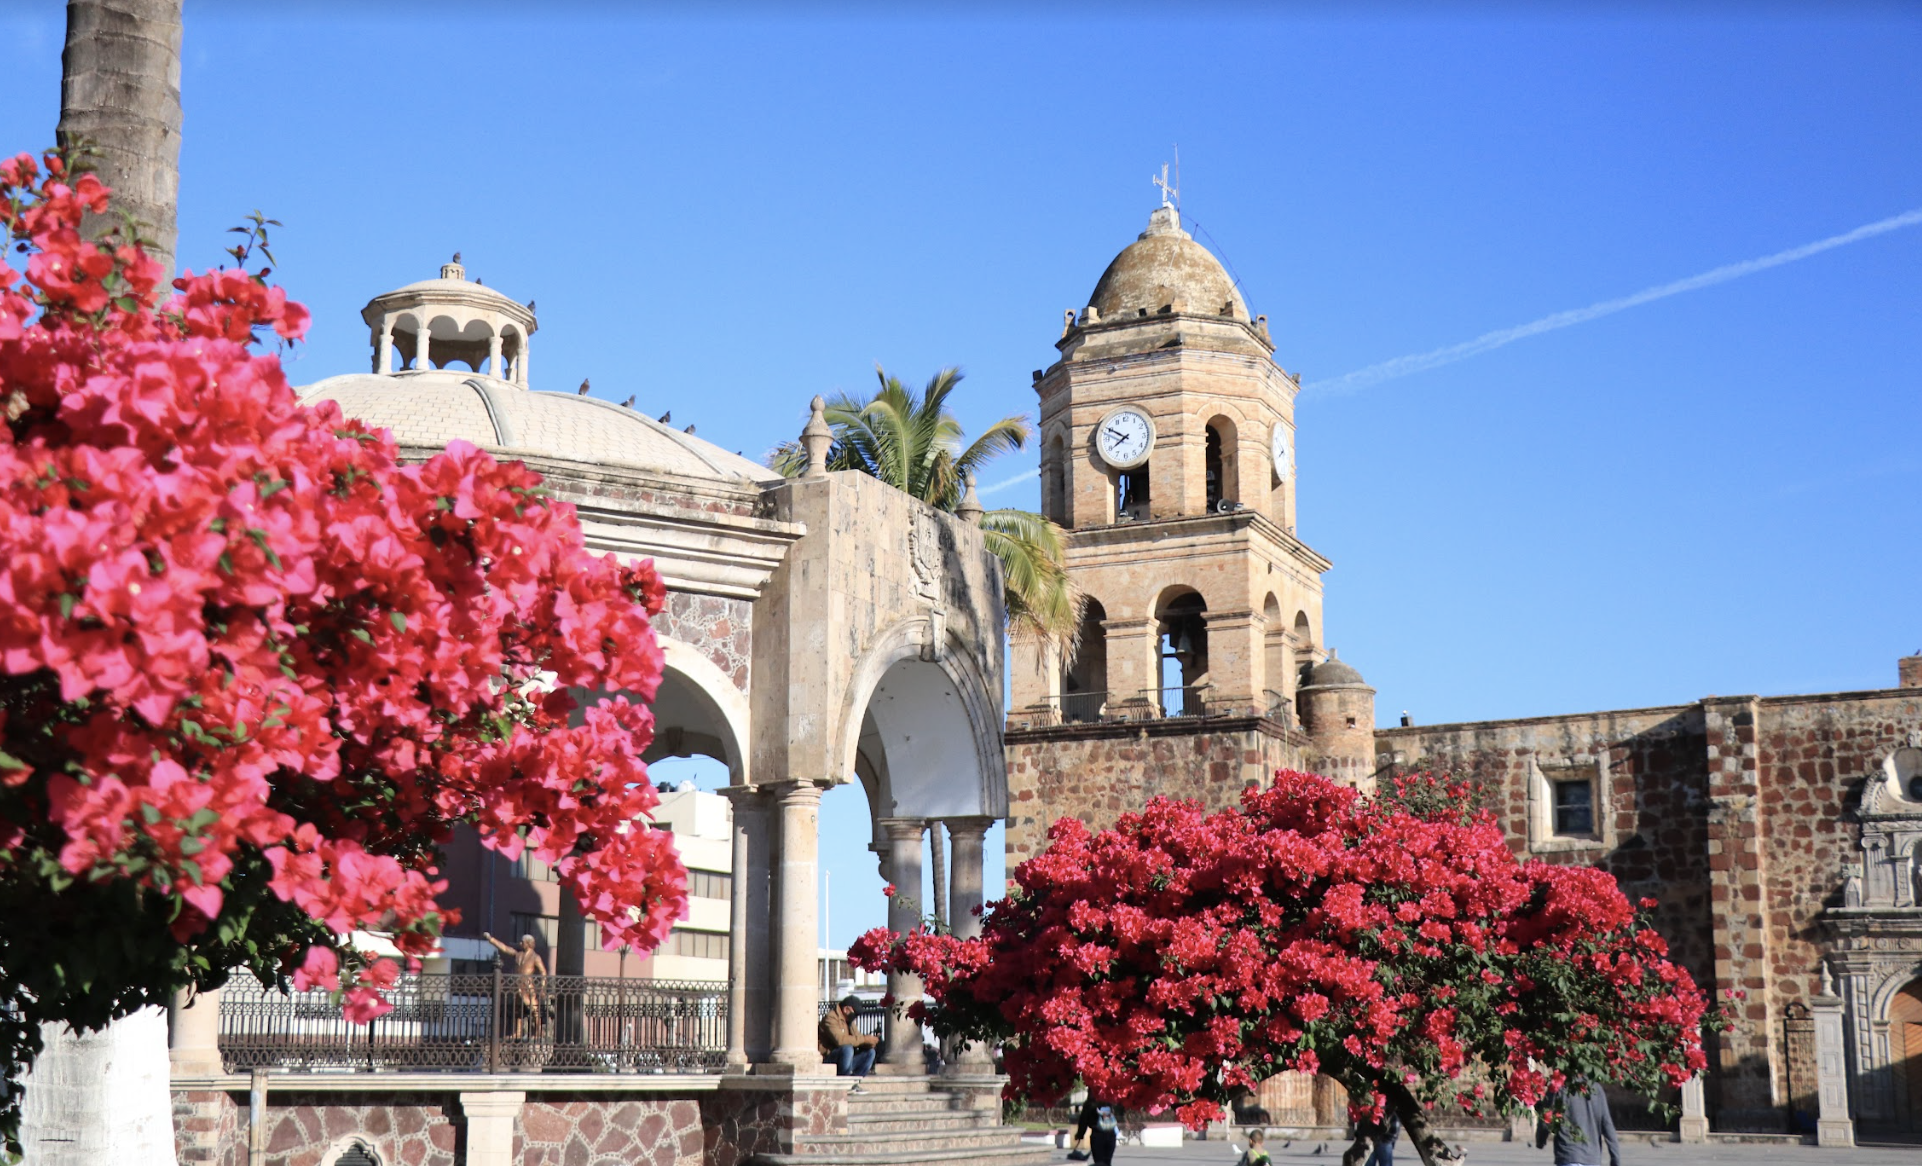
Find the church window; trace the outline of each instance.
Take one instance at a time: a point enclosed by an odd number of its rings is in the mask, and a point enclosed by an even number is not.
[[[1239,508],[1237,441],[1234,423],[1225,416],[1217,416],[1206,425],[1204,462],[1206,510],[1211,513],[1224,512]]]
[[[1584,776],[1570,780],[1561,780],[1553,782],[1555,833],[1562,836],[1590,835],[1594,833],[1594,792],[1588,777]]]

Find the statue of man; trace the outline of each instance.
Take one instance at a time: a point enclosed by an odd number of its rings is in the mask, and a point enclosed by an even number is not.
[[[516,970],[516,990],[522,1013],[517,1017],[514,1036],[522,1037],[527,1018],[532,1017],[533,1036],[539,1037],[542,1028],[541,979],[548,973],[543,960],[535,949],[535,937],[530,934],[521,936],[518,950],[486,932],[481,937],[502,953],[514,957]]]

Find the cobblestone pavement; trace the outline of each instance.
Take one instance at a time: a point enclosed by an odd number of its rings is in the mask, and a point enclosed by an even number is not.
[[[1648,1135],[1626,1135],[1622,1141],[1622,1166],[1692,1166],[1697,1163],[1745,1163],[1751,1166],[1922,1166],[1922,1146],[1880,1145],[1837,1150],[1781,1143],[1721,1143],[1685,1146],[1672,1142],[1650,1143]],[[1114,1166],[1235,1166],[1246,1143],[1236,1138],[1233,1147],[1220,1141],[1188,1141],[1179,1149],[1124,1145],[1117,1150]],[[1552,1151],[1525,1144],[1498,1142],[1470,1142],[1466,1147],[1468,1166],[1552,1166]],[[1337,1166],[1345,1145],[1337,1142],[1296,1142],[1285,1148],[1277,1138],[1268,1145],[1277,1166]],[[1421,1166],[1421,1160],[1405,1137],[1396,1150],[1396,1166]],[[1064,1152],[1056,1154],[1056,1161],[1065,1162]],[[1317,1145],[1326,1147],[1320,1154],[1315,1153]]]

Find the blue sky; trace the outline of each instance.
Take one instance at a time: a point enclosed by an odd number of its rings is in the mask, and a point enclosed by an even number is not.
[[[867,389],[875,361],[917,382],[947,363],[967,369],[960,410],[973,427],[1034,407],[1028,371],[1050,363],[1063,309],[1078,306],[1157,201],[1147,177],[1180,146],[1183,206],[1271,324],[1281,362],[1309,384],[1298,406],[1301,535],[1336,564],[1326,579],[1328,639],[1376,685],[1384,723],[1405,708],[1423,723],[1893,684],[1895,658],[1922,645],[1922,227],[1911,226],[1351,392],[1314,383],[1835,235],[1922,207],[1922,8],[1893,5],[1094,7],[707,9],[705,15],[612,6],[188,4],[180,255],[196,267],[218,260],[224,229],[257,207],[280,220],[281,280],[316,312],[296,381],[366,367],[362,303],[463,251],[471,275],[541,306],[535,386],[626,398],[752,456],[798,431],[814,392]],[[34,149],[52,140],[63,13],[46,1],[0,12],[1,150]],[[857,792],[836,791],[823,806],[838,943],[880,917]],[[994,494],[1000,504],[1035,505],[1031,480]],[[989,485],[1034,466],[1011,457]]]

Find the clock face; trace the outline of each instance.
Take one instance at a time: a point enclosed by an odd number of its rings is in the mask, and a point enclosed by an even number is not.
[[[1278,477],[1285,479],[1289,475],[1292,458],[1291,434],[1283,424],[1277,424],[1273,432],[1271,448],[1274,467]]]
[[[1130,407],[1117,410],[1109,414],[1099,423],[1096,433],[1096,447],[1102,458],[1107,464],[1116,469],[1130,469],[1146,461],[1153,442],[1154,434],[1152,422],[1146,414],[1137,409]]]

